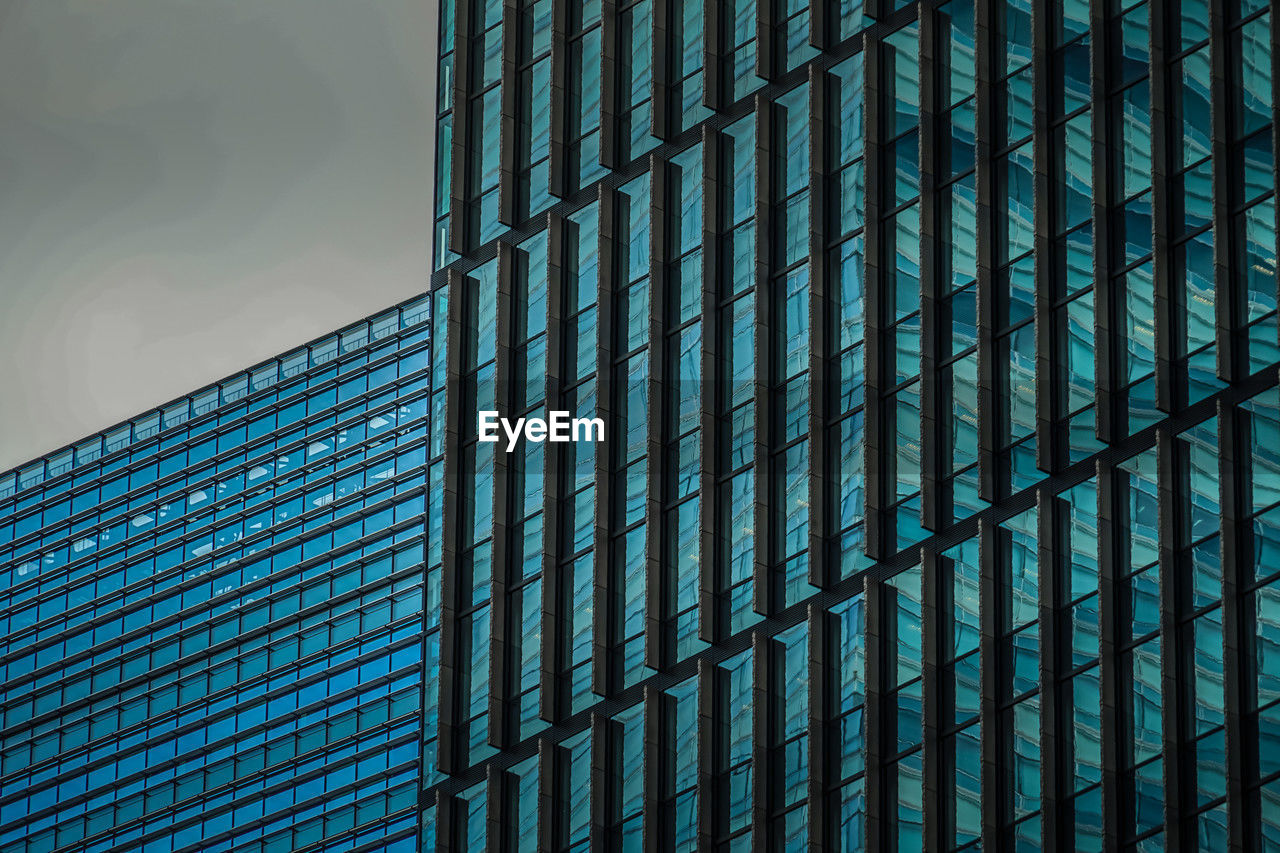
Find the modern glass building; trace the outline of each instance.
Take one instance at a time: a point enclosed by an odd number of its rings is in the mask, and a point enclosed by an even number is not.
[[[425,300],[375,317],[0,478],[0,851],[417,850],[423,748],[437,730],[423,684],[436,684],[439,608],[426,573],[427,418],[431,344],[428,304]]]
[[[435,267],[427,296],[0,479],[0,850],[1103,850],[1280,849],[1280,329],[1277,321],[1276,16],[1255,0],[1099,1],[482,0],[442,3]],[[562,411],[606,421],[604,443],[478,442],[477,412],[515,417]]]

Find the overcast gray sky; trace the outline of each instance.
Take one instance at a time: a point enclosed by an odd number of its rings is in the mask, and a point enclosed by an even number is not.
[[[436,0],[0,0],[0,471],[11,468],[427,289],[430,256]]]

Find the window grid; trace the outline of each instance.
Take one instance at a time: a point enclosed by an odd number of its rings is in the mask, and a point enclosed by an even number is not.
[[[1280,835],[1280,674],[1276,305],[1274,15],[1264,2],[921,2],[494,2],[443,7],[439,228],[444,230],[428,296],[0,478],[4,705],[0,719],[0,847],[90,849],[161,843],[320,849],[585,849],[599,846],[992,849],[1035,845],[1089,850],[1253,846]],[[476,410],[521,416],[563,409],[607,422],[602,445],[478,443]],[[69,550],[90,532],[112,536],[77,558]]]

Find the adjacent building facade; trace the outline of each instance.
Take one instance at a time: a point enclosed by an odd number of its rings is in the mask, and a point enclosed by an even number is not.
[[[424,298],[0,479],[0,850],[614,850],[1280,849],[1280,329],[1277,322],[1275,15],[1254,0],[867,3],[844,0],[481,0],[442,3],[435,268]],[[479,442],[478,411],[514,418],[564,411],[605,421],[604,443]]]
[[[438,845],[452,849],[937,849],[1259,849],[1280,844],[1278,626],[1280,561],[1276,295],[1274,17],[1265,3],[1025,3],[555,2],[462,3],[444,14],[436,317],[447,316],[440,773],[426,788]],[[606,445],[526,445],[509,454],[474,441],[476,408],[520,415],[558,408],[606,418]]]
[[[426,300],[383,313],[0,478],[0,851],[417,850],[423,734],[436,731],[423,702],[423,682],[434,682],[438,629],[423,613],[440,613],[426,592],[427,426],[431,328]]]

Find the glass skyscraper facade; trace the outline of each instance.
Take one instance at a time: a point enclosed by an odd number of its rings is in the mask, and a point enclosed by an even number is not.
[[[1162,2],[809,0],[446,0],[441,9],[435,260],[426,296],[0,479],[0,850],[1192,850],[1280,850],[1280,326],[1277,322],[1275,15],[1256,0]],[[479,442],[478,411],[514,418],[560,411],[605,420],[603,443]]]
[[[423,702],[423,684],[434,681],[438,629],[423,613],[440,613],[425,593],[427,417],[431,343],[428,303],[423,300],[365,321],[0,478],[0,851],[416,850],[422,750],[437,728]]]

